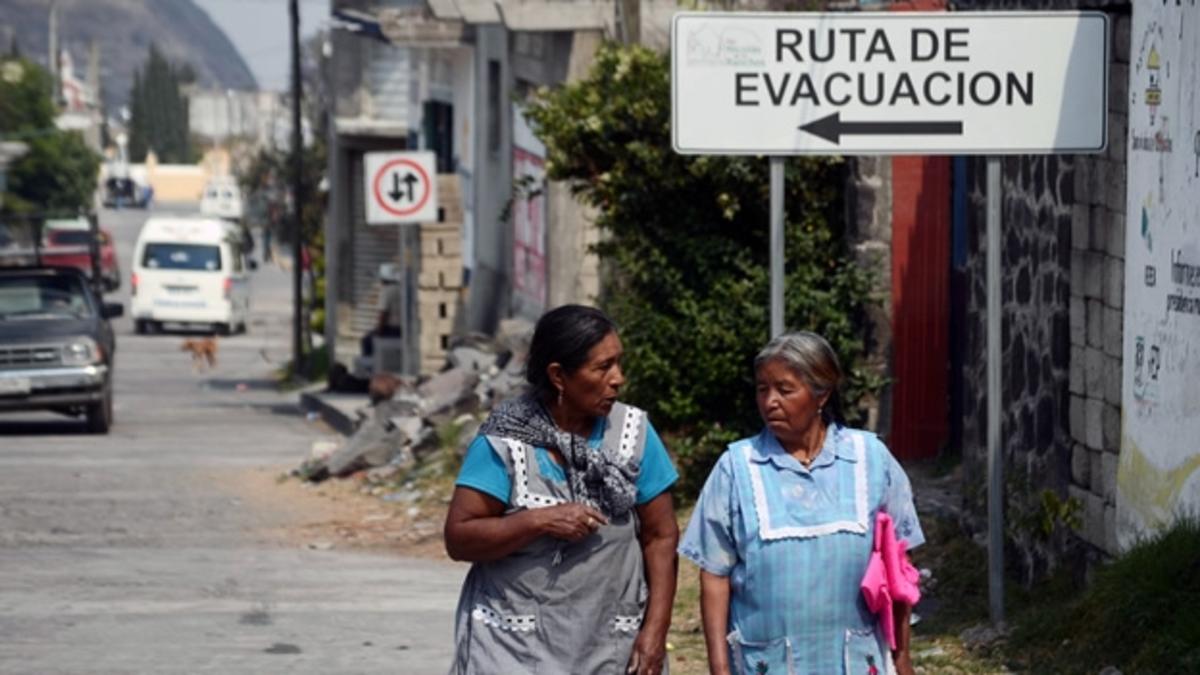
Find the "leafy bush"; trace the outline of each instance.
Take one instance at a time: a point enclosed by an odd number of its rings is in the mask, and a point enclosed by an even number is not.
[[[72,213],[90,208],[92,196],[96,188],[100,159],[77,132],[60,131],[55,125],[55,109],[51,97],[53,80],[47,71],[27,60],[16,58],[0,60],[0,140],[13,140],[27,143],[27,152],[9,167],[7,179],[7,193],[3,195],[3,209],[11,213],[54,212]]]
[[[1200,519],[1185,516],[1170,528],[1144,540],[1107,565],[1098,569],[1089,588],[1080,596],[1048,611],[1044,607],[1017,616],[1012,645],[1033,672],[1094,673],[1109,665],[1130,673],[1169,673],[1200,672],[1200,616],[1193,609],[1200,600]]]
[[[754,401],[752,359],[769,337],[768,163],[765,158],[678,155],[671,146],[669,58],[641,47],[603,46],[587,79],[553,90],[540,90],[528,107],[528,117],[547,147],[549,178],[568,182],[579,200],[598,209],[598,224],[606,236],[597,248],[609,277],[601,304],[622,327],[628,382],[625,398],[648,411],[656,425],[673,434],[687,489],[702,481],[727,441],[761,427]],[[821,332],[836,348],[849,375],[845,390],[850,418],[856,417],[855,401],[878,385],[860,365],[863,346],[858,318],[870,291],[871,277],[854,266],[841,230],[843,166],[836,158],[789,159],[786,184],[786,326]]]

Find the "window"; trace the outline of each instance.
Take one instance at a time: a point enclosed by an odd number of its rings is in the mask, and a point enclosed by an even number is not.
[[[487,66],[487,78],[488,150],[493,153],[499,153],[501,145],[502,114],[501,69],[499,60],[490,59]]]
[[[76,277],[64,276],[43,276],[45,277],[8,278],[0,279],[0,317],[25,317],[29,318],[66,316],[89,317],[93,315],[93,309],[80,280]]]
[[[175,243],[147,243],[142,260],[142,266],[152,269],[191,270],[198,271],[218,271],[222,269],[221,252],[219,246]]]
[[[51,245],[70,246],[76,245],[83,246],[89,245],[91,240],[91,232],[82,230],[67,230],[65,231],[51,231],[48,238]]]

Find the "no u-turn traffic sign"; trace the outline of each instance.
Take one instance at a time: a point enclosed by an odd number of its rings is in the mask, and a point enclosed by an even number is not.
[[[375,225],[432,222],[438,219],[438,205],[436,185],[436,162],[433,152],[392,152],[388,153],[367,153],[364,159],[366,214],[368,224]]]

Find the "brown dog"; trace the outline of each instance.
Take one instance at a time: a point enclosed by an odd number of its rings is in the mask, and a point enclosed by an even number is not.
[[[216,367],[218,350],[217,341],[213,336],[195,339],[186,339],[181,346],[180,351],[190,352],[194,371],[199,372],[205,368],[210,369]]]

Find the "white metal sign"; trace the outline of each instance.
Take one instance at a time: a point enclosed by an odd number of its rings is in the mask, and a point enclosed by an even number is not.
[[[672,26],[672,131],[675,150],[687,154],[1014,154],[1103,151],[1107,141],[1108,18],[1099,12],[841,13],[704,13],[676,13]]]
[[[367,153],[364,158],[366,212],[368,224],[377,225],[408,223],[435,222],[438,218],[438,204],[436,184],[436,162],[433,152],[407,152]]]

